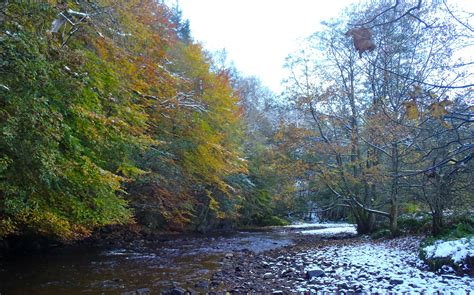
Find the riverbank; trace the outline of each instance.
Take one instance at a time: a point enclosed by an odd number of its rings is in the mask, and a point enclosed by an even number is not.
[[[394,292],[401,293],[405,292],[428,293],[439,292],[448,293],[452,292],[464,294],[469,291],[474,289],[474,281],[472,277],[467,276],[457,276],[451,273],[431,273],[418,257],[418,248],[422,237],[407,237],[374,241],[363,237],[324,240],[317,237],[313,237],[306,240],[300,240],[296,245],[269,251],[263,254],[243,253],[225,259],[221,272],[213,276],[222,279],[226,290],[233,292],[291,293],[300,292],[356,292],[381,293]]]
[[[40,255],[26,255],[0,261],[0,294],[6,294],[156,294],[172,291],[175,295],[190,293],[220,293],[229,292],[288,293],[326,291],[363,292],[461,292],[474,289],[474,280],[467,276],[457,276],[451,273],[431,273],[418,258],[418,249],[422,236],[375,240],[355,235],[354,225],[345,224],[304,224],[291,226],[267,228],[257,231],[240,231],[229,233],[216,233],[209,235],[172,235],[156,237],[152,235],[144,237],[140,235],[123,237],[120,243],[115,237],[98,244],[90,243],[54,249]]]

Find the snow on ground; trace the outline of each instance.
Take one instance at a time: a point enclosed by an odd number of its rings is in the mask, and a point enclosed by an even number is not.
[[[441,240],[434,243],[434,245],[428,246],[423,249],[426,253],[426,258],[430,259],[433,258],[451,258],[452,262],[459,263],[463,261],[468,257],[474,257],[474,237],[470,238],[464,238],[452,241],[445,241]]]
[[[300,231],[301,234],[308,235],[318,235],[326,237],[326,236],[330,236],[342,234],[351,235],[356,235],[357,233],[355,226],[351,225],[350,226],[338,227],[332,227],[319,229],[305,230]]]
[[[376,243],[372,241],[367,241],[350,245],[334,246],[325,247],[317,250],[308,250],[299,254],[311,263],[304,268],[308,269],[321,268],[326,274],[321,277],[317,277],[305,282],[299,282],[295,291],[311,290],[320,292],[325,291],[332,292],[346,290],[358,290],[371,293],[378,292],[382,293],[391,292],[401,293],[405,292],[412,293],[429,293],[440,292],[450,294],[465,294],[474,289],[474,280],[469,276],[460,277],[452,275],[440,275],[416,267],[424,264],[419,260],[417,251],[420,239],[414,238],[405,238],[395,240]]]
[[[312,228],[333,228],[338,227],[336,228],[343,227],[354,227],[354,225],[353,224],[345,223],[301,223],[299,224],[295,224],[284,226],[282,227],[285,228],[297,229]]]
[[[343,234],[345,234],[349,236],[357,234],[356,228],[354,224],[342,223],[303,223],[299,224],[295,224],[286,226],[283,228],[289,228],[297,230],[301,230],[298,232],[305,235],[318,235],[326,237]]]

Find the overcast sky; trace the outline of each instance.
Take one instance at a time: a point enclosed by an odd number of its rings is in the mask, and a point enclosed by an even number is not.
[[[281,92],[280,82],[286,75],[283,69],[285,57],[296,50],[299,42],[320,28],[320,22],[339,15],[341,9],[353,3],[360,2],[356,0],[239,0],[179,0],[179,5],[183,13],[183,17],[190,20],[192,35],[195,40],[201,42],[207,50],[214,51],[226,48],[229,58],[243,74],[257,76],[264,84],[277,93]],[[469,11],[474,10],[474,0],[451,0],[447,3],[457,4]],[[177,0],[167,0],[173,3]]]
[[[183,17],[190,20],[193,39],[201,42],[207,50],[213,51],[225,48],[230,60],[234,61],[236,68],[246,75],[253,75],[259,77],[265,85],[277,93],[281,90],[280,83],[285,75],[282,67],[286,56],[296,50],[298,41],[316,31],[321,21],[338,15],[339,9],[356,0],[330,0],[324,1],[306,0],[179,0],[179,5],[183,12]]]

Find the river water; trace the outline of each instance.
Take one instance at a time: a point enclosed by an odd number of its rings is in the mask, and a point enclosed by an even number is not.
[[[212,273],[219,270],[220,262],[226,254],[242,251],[252,251],[256,253],[288,245],[292,242],[287,236],[285,231],[272,229],[268,231],[258,232],[238,232],[233,234],[217,236],[209,236],[177,237],[165,242],[150,242],[138,241],[128,247],[118,248],[71,247],[53,250],[46,254],[15,257],[0,260],[0,295],[10,294],[119,294],[146,288],[155,293],[168,289],[175,285],[185,288],[194,288],[195,284],[210,278]]]

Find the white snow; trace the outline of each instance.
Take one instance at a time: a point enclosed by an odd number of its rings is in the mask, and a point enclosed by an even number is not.
[[[441,240],[434,243],[434,245],[428,246],[423,249],[426,253],[426,256],[428,259],[433,258],[451,258],[452,262],[459,263],[463,261],[468,257],[474,257],[474,237],[469,238],[464,238],[456,240],[450,241],[445,241]]]
[[[353,224],[345,223],[301,223],[299,224],[294,224],[285,226],[283,227],[290,228],[298,229],[309,228],[329,228],[350,227],[354,227],[354,225]]]
[[[300,232],[301,234],[310,235],[314,235],[329,236],[341,234],[356,235],[357,233],[356,229],[355,227],[351,225],[352,226],[338,227],[333,227],[320,229],[304,230]]]
[[[286,228],[300,230],[299,233],[306,235],[319,235],[327,237],[327,236],[340,235],[338,234],[356,235],[357,233],[356,228],[354,224],[344,223],[303,223],[299,224],[294,224],[283,227]]]
[[[311,249],[298,254],[308,263],[307,268],[320,267],[325,271],[325,276],[316,278],[309,281],[299,282],[293,289],[298,290],[310,290],[315,289],[318,293],[357,289],[370,294],[377,293],[387,294],[387,292],[399,294],[405,293],[410,294],[432,294],[438,292],[449,294],[462,294],[474,290],[474,280],[469,276],[460,277],[452,275],[441,275],[418,268],[424,264],[418,258],[419,238],[404,238],[403,239],[391,240],[380,242],[366,241],[359,243],[329,246],[318,249]]]

